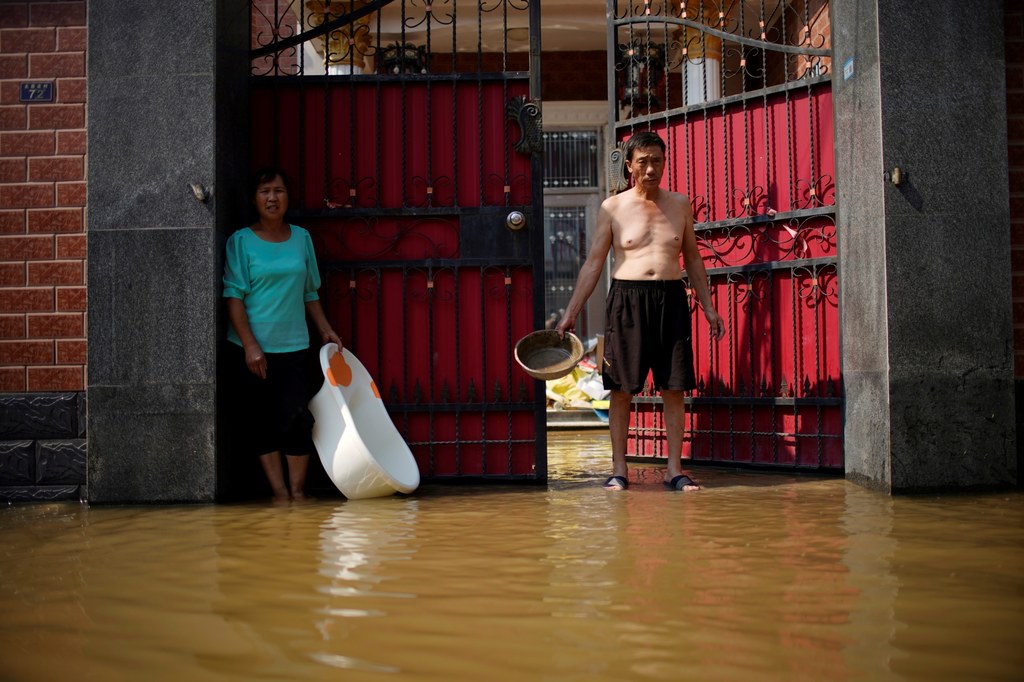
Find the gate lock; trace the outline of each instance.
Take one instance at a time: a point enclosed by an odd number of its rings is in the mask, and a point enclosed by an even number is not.
[[[521,211],[511,211],[506,218],[506,226],[509,230],[518,231],[525,227],[527,222],[526,216]]]

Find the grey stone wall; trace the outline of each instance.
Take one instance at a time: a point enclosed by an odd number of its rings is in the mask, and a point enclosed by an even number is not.
[[[968,11],[950,0],[917,5],[893,0],[854,0],[832,4],[838,219],[840,242],[842,356],[846,397],[845,451],[847,476],[870,485],[897,492],[967,487],[995,487],[1016,484],[1015,422],[1002,2],[978,2]],[[903,176],[898,187],[884,176],[898,166]]]
[[[99,0],[89,3],[88,325],[88,500],[98,503],[212,501],[217,494],[217,348],[224,331],[219,297],[223,234],[237,201],[230,196],[247,164],[246,112],[248,3],[241,0],[202,1],[194,0],[148,5],[144,11],[128,10],[122,2]],[[197,201],[190,186],[197,182],[211,194],[206,202]]]
[[[840,320],[845,406],[844,460],[847,477],[877,487],[888,487],[890,445],[888,363],[889,343],[887,318],[884,203],[878,200],[883,186],[881,111],[876,3],[867,1],[849,5],[832,3],[833,77],[838,241],[840,266]]]

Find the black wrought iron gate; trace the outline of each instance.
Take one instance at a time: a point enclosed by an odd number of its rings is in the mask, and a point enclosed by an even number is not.
[[[612,147],[638,130],[655,130],[669,147],[665,186],[690,197],[715,306],[727,323],[727,339],[715,344],[700,313],[693,314],[699,387],[689,399],[683,458],[780,468],[839,469],[843,468],[835,206],[828,0],[719,0],[608,0],[610,119],[613,123]],[[664,425],[659,398],[650,389],[634,400],[629,452],[636,458],[664,458]],[[613,159],[614,181],[621,181],[621,159]]]
[[[513,364],[514,341],[543,324],[543,265],[539,93],[539,5],[537,0],[456,1],[360,0],[292,2],[252,0],[252,165],[274,162],[292,174],[292,219],[312,232],[326,283],[321,291],[329,317],[352,350],[374,375],[390,414],[413,450],[424,478],[467,477],[538,480],[547,478],[543,389]]]

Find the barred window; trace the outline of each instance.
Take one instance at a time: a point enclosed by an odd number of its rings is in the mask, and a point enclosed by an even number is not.
[[[585,256],[587,247],[586,206],[569,206],[554,208],[545,208],[544,217],[546,241],[545,248],[545,309],[548,320],[554,323],[559,319],[572,295],[576,279]],[[577,330],[586,334],[586,319],[579,319],[577,323]]]
[[[563,131],[547,132],[543,133],[544,147],[544,181],[543,185],[545,189],[586,189],[597,188],[598,148],[598,131]]]

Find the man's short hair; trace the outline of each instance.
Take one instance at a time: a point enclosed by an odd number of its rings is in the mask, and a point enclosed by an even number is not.
[[[656,146],[664,153],[666,150],[666,144],[658,134],[651,131],[643,131],[633,135],[627,140],[623,149],[624,160],[631,160],[632,154],[636,149],[645,147]]]
[[[651,131],[642,131],[631,136],[626,142],[623,148],[623,167],[622,169],[623,177],[628,180],[630,175],[625,166],[625,162],[632,160],[632,154],[638,149],[654,146],[658,147],[664,155],[666,151],[666,145],[664,141],[658,134]]]

